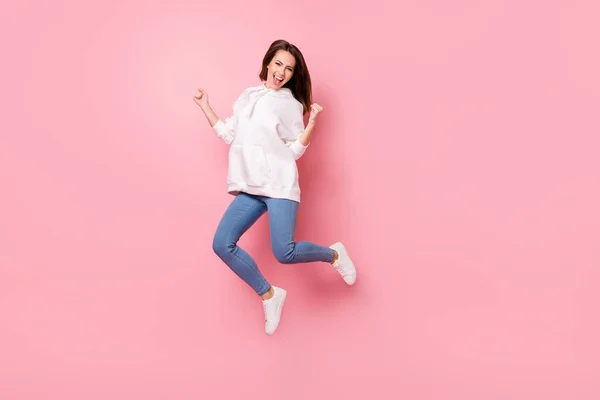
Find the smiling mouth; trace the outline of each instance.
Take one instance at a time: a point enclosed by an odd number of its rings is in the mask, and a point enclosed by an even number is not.
[[[281,84],[283,81],[283,79],[278,77],[274,75],[273,74],[274,80],[275,82],[279,84]]]

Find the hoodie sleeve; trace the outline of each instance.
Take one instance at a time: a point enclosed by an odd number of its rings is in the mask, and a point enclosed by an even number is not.
[[[212,128],[215,134],[222,140],[227,144],[232,144],[236,132],[238,119],[237,111],[236,113],[238,103],[242,100],[248,91],[247,89],[240,94],[236,100],[233,105],[233,114],[227,118],[223,122],[220,118]]]
[[[237,125],[237,117],[235,114],[225,119],[225,122],[219,119],[215,125],[212,128],[216,135],[227,144],[231,144],[234,138]]]
[[[299,138],[300,134],[304,132],[305,128],[303,118],[303,105],[294,99],[294,105],[282,118],[282,123],[278,125],[278,133],[283,142],[293,151],[295,160],[297,160],[302,157],[309,145],[304,146],[300,142]]]

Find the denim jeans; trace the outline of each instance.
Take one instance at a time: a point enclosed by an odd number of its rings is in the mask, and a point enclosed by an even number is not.
[[[294,242],[294,235],[299,203],[291,200],[252,195],[242,192],[237,195],[225,212],[216,231],[213,242],[213,249],[223,262],[261,296],[269,290],[270,285],[261,273],[255,262],[247,252],[236,245],[239,239],[266,211],[269,215],[271,246],[275,257],[280,263],[289,264],[315,262],[332,262],[335,253],[332,249],[306,241]]]

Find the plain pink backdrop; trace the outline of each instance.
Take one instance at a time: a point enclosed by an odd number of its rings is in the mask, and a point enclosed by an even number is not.
[[[0,6],[1,83],[0,117],[0,400],[61,399],[246,399],[373,398],[422,400],[563,399],[591,400],[600,398],[600,358],[598,310],[600,303],[600,96],[599,7],[597,1],[441,0],[383,1],[104,1],[11,1]],[[309,152],[299,162],[303,195],[297,238],[325,244],[343,240],[360,270],[356,287],[347,288],[333,270],[321,264],[279,266],[270,251],[266,216],[240,242],[256,259],[270,281],[290,291],[282,322],[274,337],[264,335],[262,309],[256,296],[211,251],[212,234],[231,197],[226,192],[227,147],[215,137],[192,97],[197,86],[207,90],[216,113],[225,118],[239,92],[256,83],[261,59],[270,42],[282,37],[301,47],[312,73],[315,100],[325,107]]]

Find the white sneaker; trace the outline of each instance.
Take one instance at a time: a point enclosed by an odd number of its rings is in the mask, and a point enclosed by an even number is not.
[[[273,286],[274,291],[274,295],[270,299],[262,301],[264,311],[265,319],[265,331],[268,335],[272,335],[275,331],[280,321],[282,308],[287,294],[286,290]]]
[[[334,250],[338,253],[338,259],[332,264],[334,268],[338,271],[348,285],[353,285],[356,280],[356,269],[345,248],[343,244],[338,242],[329,247]]]

